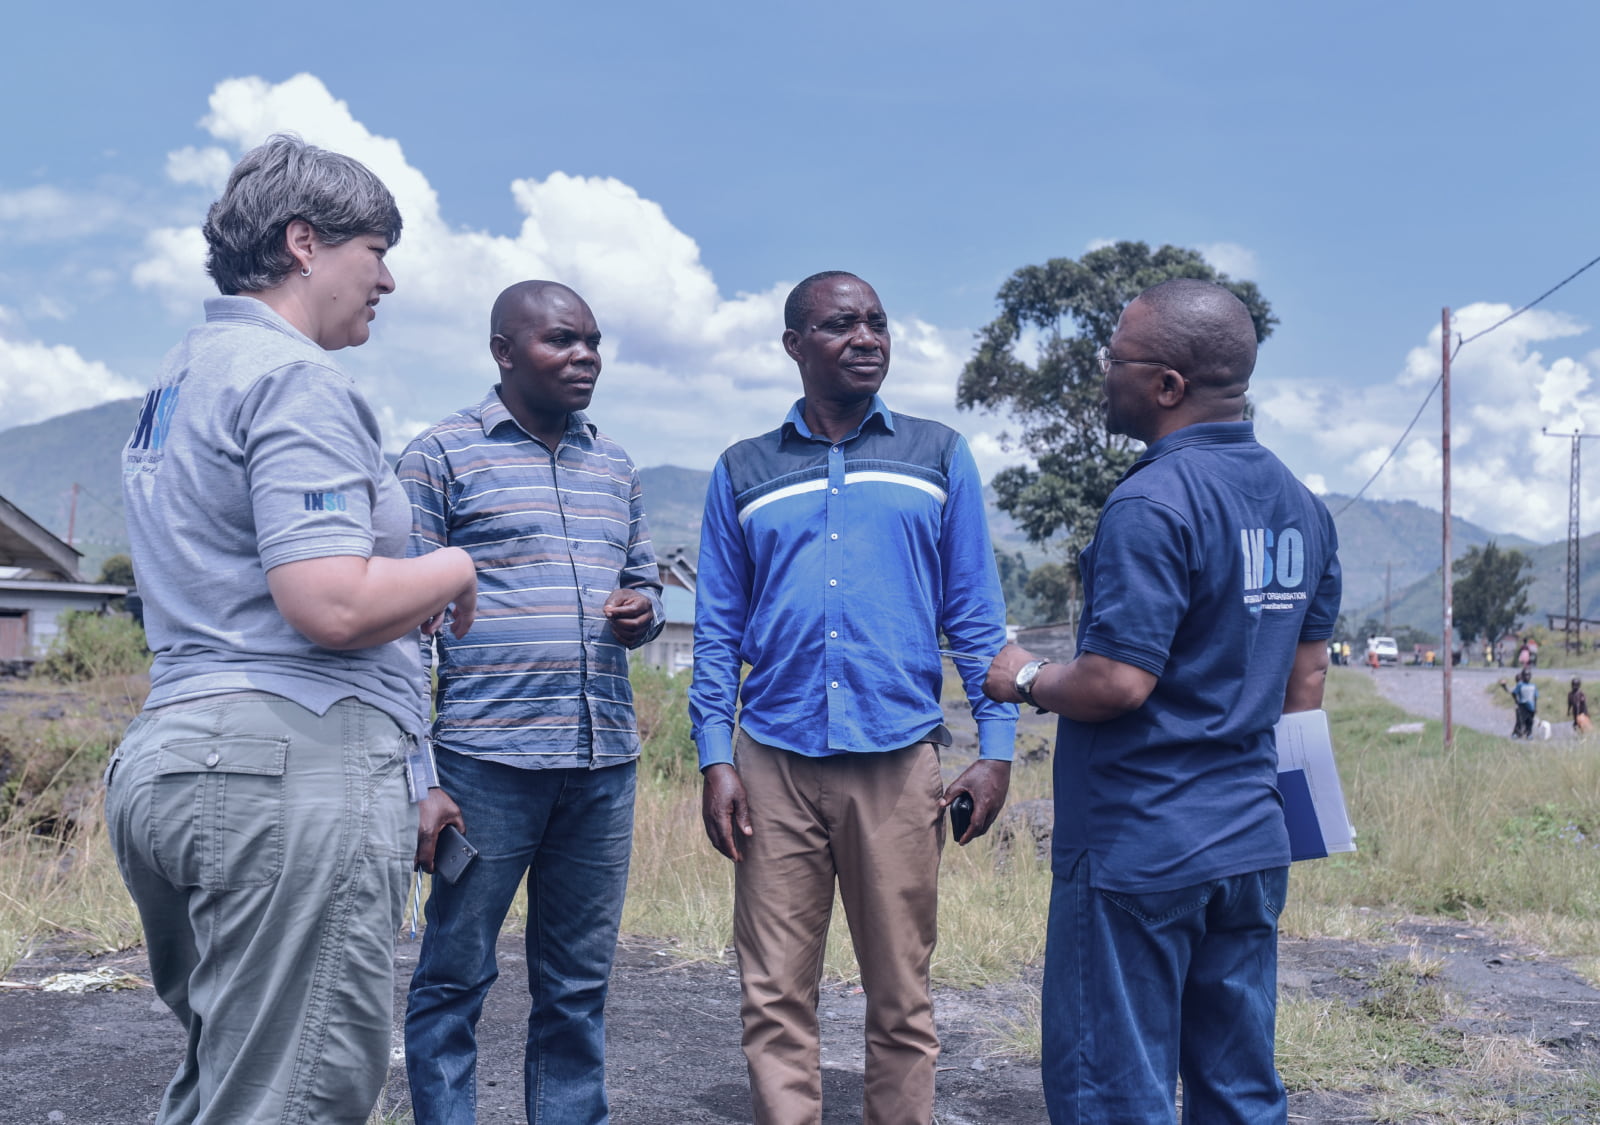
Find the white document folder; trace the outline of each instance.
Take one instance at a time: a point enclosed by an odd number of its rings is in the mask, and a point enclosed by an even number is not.
[[[1355,832],[1350,822],[1335,762],[1326,712],[1321,709],[1282,715],[1275,728],[1278,758],[1278,781],[1294,861],[1324,857],[1336,853],[1356,851]]]

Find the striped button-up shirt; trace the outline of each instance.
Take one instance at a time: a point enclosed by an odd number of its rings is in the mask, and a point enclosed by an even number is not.
[[[575,412],[555,452],[527,434],[500,401],[497,387],[475,406],[452,415],[414,439],[401,458],[398,474],[412,504],[412,555],[448,546],[463,547],[477,564],[479,587],[476,622],[462,640],[440,631],[435,743],[445,749],[525,768],[602,767],[635,759],[640,751],[625,653],[601,610],[619,586],[646,593],[654,606],[653,638],[661,625],[660,585],[635,466],[622,449]]]

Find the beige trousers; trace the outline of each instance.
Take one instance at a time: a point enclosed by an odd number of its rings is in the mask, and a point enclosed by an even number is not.
[[[760,744],[739,732],[735,763],[747,792],[754,835],[742,845],[746,858],[736,866],[734,939],[741,975],[743,1034],[756,1125],[817,1125],[821,1119],[821,1077],[817,1002],[836,877],[860,968],[867,1002],[864,1125],[928,1125],[932,1118],[938,1040],[933,1019],[929,967],[936,939],[937,877],[943,837],[942,786],[937,749],[925,741],[895,751],[811,758]]]

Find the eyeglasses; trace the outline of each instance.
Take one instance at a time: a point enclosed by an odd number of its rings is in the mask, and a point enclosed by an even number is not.
[[[1175,371],[1170,365],[1159,361],[1136,360],[1115,358],[1110,355],[1109,346],[1102,346],[1097,350],[1096,357],[1102,377],[1109,375],[1112,366],[1117,364],[1132,365],[1143,365],[1160,367]]]

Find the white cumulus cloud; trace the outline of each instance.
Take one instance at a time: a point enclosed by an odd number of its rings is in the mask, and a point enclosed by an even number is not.
[[[1583,358],[1545,354],[1563,340],[1583,334],[1588,327],[1560,311],[1533,310],[1462,346],[1452,360],[1451,396],[1452,512],[1487,528],[1547,541],[1564,536],[1568,506],[1569,447],[1541,433],[1600,433],[1600,399],[1591,392],[1596,354]],[[1329,491],[1351,496],[1381,465],[1383,469],[1365,495],[1374,499],[1409,499],[1436,509],[1441,505],[1443,456],[1440,396],[1437,390],[1396,452],[1395,446],[1441,374],[1441,328],[1434,323],[1423,342],[1407,353],[1390,382],[1365,385],[1260,380],[1252,389],[1261,436],[1294,467],[1315,468]],[[1489,328],[1513,311],[1509,305],[1481,301],[1454,311],[1451,328],[1463,339]]]
[[[176,181],[220,183],[227,175],[218,154],[230,161],[276,132],[293,131],[308,141],[358,158],[380,176],[397,198],[405,223],[402,240],[389,256],[398,289],[381,304],[371,344],[336,357],[361,383],[388,426],[387,443],[401,447],[420,427],[480,398],[496,379],[487,350],[487,314],[498,291],[521,279],[548,278],[569,284],[589,300],[602,331],[604,370],[590,414],[641,463],[708,467],[727,443],[775,427],[800,391],[797,373],[779,345],[783,302],[795,277],[756,293],[722,294],[692,237],[674,225],[661,206],[615,178],[551,172],[547,177],[516,179],[507,188],[522,220],[514,234],[472,229],[451,222],[424,172],[409,163],[398,140],[373,134],[314,76],[303,74],[274,85],[259,78],[230,79],[216,86],[201,125],[217,144],[180,150],[168,159],[168,176]],[[976,417],[958,414],[953,404],[968,334],[949,332],[892,310],[893,353],[885,397],[895,409],[939,418],[970,432]],[[194,313],[211,288],[202,269],[204,246],[196,224],[151,232],[133,280]]]
[[[0,416],[6,417],[8,425],[21,425],[43,420],[69,409],[79,409],[142,393],[144,387],[115,373],[102,362],[84,359],[75,348],[64,345],[49,345],[33,340],[19,340],[0,334]],[[0,326],[15,326],[19,319],[7,310],[0,308]]]
[[[1197,248],[1211,266],[1235,280],[1254,279],[1257,275],[1259,268],[1257,256],[1254,251],[1236,243],[1223,241],[1199,244]]]

